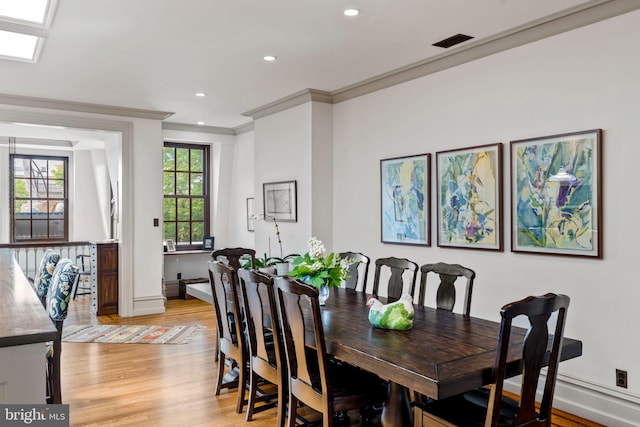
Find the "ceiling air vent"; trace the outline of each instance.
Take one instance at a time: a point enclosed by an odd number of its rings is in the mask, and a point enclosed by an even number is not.
[[[433,44],[433,46],[444,48],[448,48],[474,38],[474,37],[462,34],[458,34],[442,40]]]

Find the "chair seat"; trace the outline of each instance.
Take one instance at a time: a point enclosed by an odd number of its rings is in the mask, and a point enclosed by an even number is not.
[[[484,426],[488,407],[490,399],[490,390],[486,388],[480,388],[447,399],[439,400],[430,399],[422,406],[425,411],[454,424],[461,427],[480,427]],[[518,408],[518,404],[515,400],[503,395],[500,410],[500,414],[499,427],[513,426]]]

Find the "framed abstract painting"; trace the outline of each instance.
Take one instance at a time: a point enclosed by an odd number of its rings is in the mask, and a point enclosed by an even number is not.
[[[512,252],[518,252],[602,258],[602,222],[601,129],[584,131],[515,141],[511,141],[511,177],[512,193],[511,200],[512,234],[511,238]]]
[[[428,227],[430,220],[430,154],[421,154],[412,156],[384,159],[380,161],[381,171],[381,241],[385,243],[430,246],[430,233]]]
[[[437,202],[438,246],[444,247],[503,251],[502,190],[502,143],[444,151],[436,153]]]

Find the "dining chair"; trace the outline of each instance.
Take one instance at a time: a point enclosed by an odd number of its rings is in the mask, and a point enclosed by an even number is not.
[[[250,262],[250,268],[256,268],[255,251],[256,250],[248,248],[237,247],[235,248],[225,248],[212,251],[211,256],[213,260],[226,264],[232,267],[236,273],[236,284],[239,280],[237,273],[243,266],[243,261],[245,260]],[[215,361],[218,361],[218,354],[219,356],[218,348],[216,347],[215,351]],[[226,305],[230,306],[230,300]],[[218,342],[216,339],[216,346]]]
[[[456,301],[456,287],[457,279],[461,277],[466,279],[465,284],[464,305],[463,303],[462,313],[468,316],[470,313],[471,299],[475,275],[475,271],[457,264],[439,263],[425,264],[420,267],[420,278],[418,304],[423,306],[426,302],[427,288],[428,277],[438,275],[440,280],[436,293],[436,302],[435,306],[439,309],[453,311]]]
[[[71,295],[72,286],[76,279],[78,272],[78,267],[70,260],[65,258],[58,261],[52,275],[51,284],[47,292],[46,299],[46,309],[49,316],[57,330],[57,335],[53,342],[47,344],[46,359],[46,387],[47,393],[46,402],[50,404],[62,404],[61,381],[61,366],[62,332],[64,321],[66,319]]]
[[[238,293],[237,277],[235,271],[232,267],[216,261],[208,261],[213,300],[213,304],[216,317],[217,329],[216,349],[218,365],[215,393],[216,397],[223,388],[238,388],[238,394],[236,408],[236,413],[241,413],[245,402],[247,363],[248,358],[243,323],[241,314]],[[226,360],[229,359],[229,369],[225,375]]]
[[[501,321],[496,351],[493,384],[488,388],[481,388],[442,400],[431,400],[421,407],[424,425],[452,426],[519,426],[524,425],[551,426],[552,404],[567,311],[570,300],[568,296],[548,293],[542,296],[531,296],[503,306],[500,313]],[[507,376],[510,347],[510,335],[513,319],[519,316],[525,316],[529,322],[528,332],[521,348],[522,356],[522,371],[520,392],[516,400],[503,396],[503,382]],[[537,413],[535,405],[537,388],[542,368],[546,365],[547,360],[548,364],[540,408]],[[557,312],[553,335],[549,336],[548,320]]]
[[[284,427],[286,408],[286,390],[287,376],[286,363],[275,296],[273,277],[253,270],[241,269],[239,273],[242,301],[245,311],[249,353],[249,395],[246,420],[251,421],[254,414],[277,406],[277,427]],[[277,386],[277,393],[265,393],[258,389],[258,384],[261,379]],[[255,404],[259,402],[263,402],[258,408]]]
[[[354,263],[350,264],[348,268],[348,277],[345,281],[344,286],[349,289],[353,289],[364,292],[366,291],[368,272],[370,264],[370,258],[362,253],[346,251],[348,252],[342,252],[338,254],[341,259],[350,259],[354,261]],[[362,269],[362,275],[359,274]]]
[[[376,259],[375,264],[375,274],[373,284],[372,295],[377,298],[381,290],[381,272],[384,268],[390,271],[389,280],[382,285],[387,295],[389,301],[398,300],[403,294],[407,293],[413,296],[418,270],[418,266],[415,262],[402,258],[389,257]],[[408,289],[405,290],[404,273],[408,271],[410,275],[408,282]]]
[[[291,277],[277,277],[275,281],[277,286],[276,293],[288,370],[288,387],[289,397],[287,418],[289,427],[293,427],[296,423],[297,409],[300,402],[321,414],[323,427],[332,426],[342,422],[348,425],[347,411],[360,409],[363,416],[363,424],[369,422],[366,418],[367,412],[361,410],[385,401],[387,390],[386,383],[375,375],[347,364],[330,359],[326,347],[322,319],[318,297],[318,289]]]
[[[242,266],[242,259],[250,260],[251,268],[255,268],[255,250],[247,248],[237,247],[235,248],[225,248],[212,251],[211,256],[214,261],[224,262],[232,267],[237,272]]]
[[[47,249],[40,261],[40,263],[34,279],[33,285],[40,300],[43,306],[46,307],[46,300],[48,291],[56,265],[60,258],[60,253],[52,249]]]

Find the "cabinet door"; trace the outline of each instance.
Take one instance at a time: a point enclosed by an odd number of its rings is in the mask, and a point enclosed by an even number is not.
[[[118,310],[118,243],[95,243],[91,252],[94,259],[95,273],[92,278],[95,282],[95,304],[91,304],[96,315],[113,314],[117,314]]]

